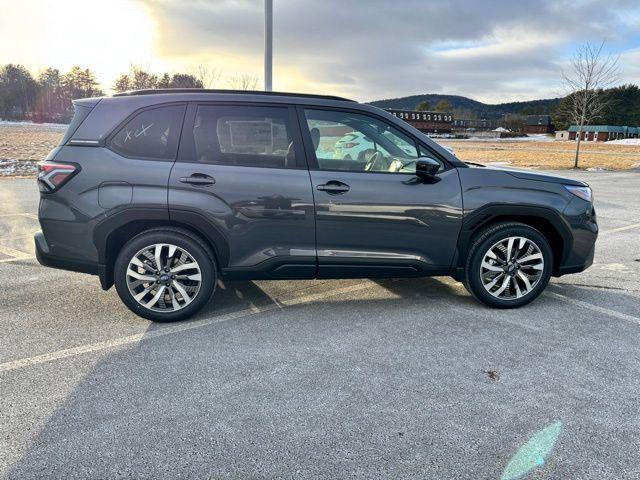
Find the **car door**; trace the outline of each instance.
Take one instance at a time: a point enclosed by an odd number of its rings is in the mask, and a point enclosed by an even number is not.
[[[377,116],[357,111],[300,107],[298,112],[304,135],[316,208],[316,242],[320,277],[400,276],[447,272],[452,262],[462,218],[462,204],[461,189],[457,170],[452,168],[409,135]],[[437,178],[430,182],[422,181],[415,176],[416,161],[421,156],[430,156],[442,163]]]
[[[315,277],[316,267],[314,206],[309,177],[294,109],[286,106],[259,104],[202,103],[189,105],[181,138],[179,154],[169,179],[169,205],[171,218],[200,226],[210,238],[215,240],[219,260],[224,274],[229,278],[293,277],[310,278]]]

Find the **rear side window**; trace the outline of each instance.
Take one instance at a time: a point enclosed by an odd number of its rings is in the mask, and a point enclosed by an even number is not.
[[[66,144],[81,124],[91,112],[92,108],[90,107],[79,105],[74,104],[74,115],[66,131],[64,136],[61,140],[59,144],[60,146]]]
[[[193,135],[195,159],[199,162],[226,165],[275,168],[295,168],[297,144],[294,140],[294,135],[289,108],[263,106],[200,105],[197,109],[194,122]]]
[[[136,115],[123,126],[111,139],[109,146],[112,150],[126,157],[153,159],[174,160],[176,156],[179,132],[181,128],[185,107],[181,105],[173,105],[146,110]]]

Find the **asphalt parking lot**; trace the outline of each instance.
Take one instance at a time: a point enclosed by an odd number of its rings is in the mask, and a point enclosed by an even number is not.
[[[194,320],[176,324],[153,324],[130,313],[120,302],[114,289],[103,293],[96,277],[43,268],[33,259],[32,235],[37,229],[37,191],[34,180],[0,179],[0,478],[432,478],[436,479],[563,478],[640,478],[640,422],[640,172],[564,172],[593,185],[601,230],[594,266],[584,273],[555,279],[541,299],[519,310],[495,311],[475,303],[460,284],[445,278],[373,281],[267,281],[228,283],[219,287],[212,303]]]

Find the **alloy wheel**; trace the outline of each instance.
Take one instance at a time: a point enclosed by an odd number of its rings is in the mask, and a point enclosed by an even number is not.
[[[502,300],[516,300],[528,295],[535,287],[542,277],[544,269],[544,256],[536,243],[525,237],[514,236],[505,238],[496,243],[485,253],[480,266],[480,275],[482,283],[486,291],[493,296]]]
[[[181,310],[192,302],[200,291],[202,276],[199,264],[191,254],[185,249],[172,244],[158,243],[146,247],[137,252],[130,260],[126,274],[126,282],[130,293],[139,304],[154,311],[163,312],[169,312]]]

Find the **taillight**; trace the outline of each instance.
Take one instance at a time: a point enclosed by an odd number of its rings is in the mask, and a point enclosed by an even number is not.
[[[79,167],[69,164],[62,164],[46,162],[40,162],[38,165],[38,174],[37,176],[39,191],[49,193],[58,189],[68,181],[79,171]]]
[[[360,144],[356,142],[348,142],[344,144],[345,149],[346,148],[353,148],[358,145]]]

